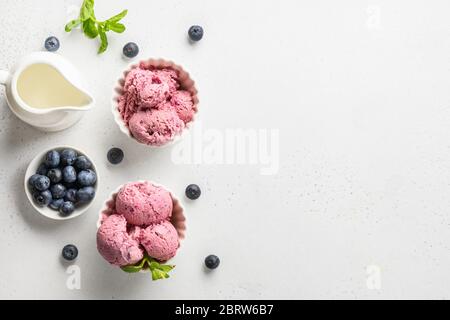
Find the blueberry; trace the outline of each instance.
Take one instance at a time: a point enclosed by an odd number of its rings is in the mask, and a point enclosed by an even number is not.
[[[64,200],[62,199],[56,199],[52,201],[51,202],[49,205],[50,208],[54,210],[59,210],[61,206],[64,202]]]
[[[50,36],[45,40],[45,44],[44,45],[47,51],[54,52],[58,50],[60,46],[60,42],[59,42],[58,38],[54,37],[55,36]]]
[[[48,170],[47,166],[43,163],[41,164],[40,164],[38,168],[36,173],[40,175],[45,175],[43,176],[47,175]]]
[[[75,166],[76,168],[82,170],[90,169],[92,165],[92,164],[89,159],[85,156],[80,156],[76,159]]]
[[[112,148],[108,151],[107,156],[107,158],[110,163],[113,164],[118,164],[123,161],[124,156],[124,152],[119,148]]]
[[[75,208],[74,204],[73,203],[69,201],[66,201],[62,203],[59,209],[59,211],[62,216],[68,216],[74,212]]]
[[[33,196],[36,202],[39,206],[45,206],[49,205],[52,200],[52,195],[50,191],[49,190],[45,190],[45,191],[33,193],[35,194]]]
[[[65,166],[62,172],[63,176],[63,181],[67,183],[72,183],[76,181],[77,180],[77,176],[75,168],[72,166]]]
[[[205,258],[205,264],[208,269],[215,269],[219,266],[220,262],[220,259],[215,255],[210,255]]]
[[[139,52],[139,48],[136,43],[132,42],[128,42],[123,48],[123,53],[126,57],[131,58],[133,58],[137,56]]]
[[[68,189],[78,189],[79,187],[77,183],[76,182],[75,180],[74,182],[68,183],[65,182],[64,184],[67,190]]]
[[[55,168],[59,166],[60,162],[60,154],[56,150],[52,150],[47,153],[44,163],[49,168]]]
[[[77,179],[77,183],[81,186],[90,186],[94,185],[97,179],[96,173],[92,170],[88,169],[89,170],[83,170],[78,173]]]
[[[71,261],[77,258],[78,254],[78,250],[76,246],[71,244],[64,246],[64,248],[62,250],[62,257],[66,260]]]
[[[64,185],[60,184],[55,184],[51,186],[50,189],[53,199],[60,199],[64,197],[66,192],[66,188]]]
[[[50,180],[47,176],[39,175],[35,180],[33,186],[33,187],[39,191],[43,191],[48,189],[50,186]]]
[[[195,184],[191,184],[189,185],[188,185],[185,191],[186,197],[192,200],[198,199],[199,198],[201,194],[201,190],[199,186]]]
[[[45,206],[45,201],[44,197],[40,194],[41,193],[37,191],[33,193],[33,198],[37,204],[37,205],[41,206]]]
[[[35,197],[33,196],[37,193],[39,193],[42,191],[38,191],[34,186],[29,186],[29,191],[33,197]]]
[[[50,191],[48,190],[46,190],[41,192],[41,196],[43,196],[45,200],[45,205],[48,205],[52,200],[52,196]]]
[[[65,201],[69,201],[75,203],[77,198],[77,190],[73,188],[67,190],[65,195],[64,198]]]
[[[77,200],[81,203],[86,203],[91,201],[95,196],[95,190],[94,188],[89,186],[90,187],[85,187],[78,190],[76,194],[76,196]]]
[[[193,41],[198,41],[202,39],[204,33],[202,27],[197,25],[194,25],[190,27],[188,31],[189,38]]]
[[[61,153],[61,164],[64,166],[70,166],[74,165],[74,164],[77,159],[77,152],[72,149],[64,149]]]
[[[28,182],[29,186],[33,186],[33,188],[36,181],[39,177],[40,176],[39,174],[35,174],[31,176],[28,180]]]
[[[59,183],[62,179],[62,171],[58,168],[52,168],[54,169],[50,169],[47,173],[47,176],[50,180],[52,184],[54,184]]]

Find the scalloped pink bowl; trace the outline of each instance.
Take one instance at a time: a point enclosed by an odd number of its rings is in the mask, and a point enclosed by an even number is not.
[[[146,66],[153,67],[157,69],[168,68],[174,70],[178,73],[180,85],[181,89],[185,90],[191,93],[194,105],[195,114],[194,115],[192,121],[188,122],[180,135],[176,135],[172,140],[161,146],[151,145],[145,145],[151,148],[160,148],[172,145],[180,140],[192,126],[198,114],[198,107],[199,101],[198,96],[198,92],[195,86],[195,82],[191,78],[188,72],[186,71],[180,66],[169,60],[151,58],[147,60],[142,60],[136,63],[130,64],[116,83],[113,93],[112,102],[112,111],[114,119],[120,129],[124,134],[137,143],[142,144],[134,138],[125,122],[124,121],[118,109],[118,102],[123,93],[123,88],[127,74],[133,69],[138,67],[142,63],[146,64]]]
[[[164,186],[160,184],[149,181],[150,183],[168,190],[171,195],[173,201],[173,205],[172,216],[170,221],[176,229],[178,234],[180,244],[179,249],[181,246],[181,241],[185,238],[186,234],[186,218],[184,214],[184,209],[178,199],[174,195],[171,191]],[[112,192],[110,196],[105,202],[99,214],[99,217],[96,224],[98,230],[104,218],[114,213],[115,211],[115,201],[117,194],[124,185],[119,186],[116,190]],[[148,272],[148,270],[141,270],[141,272]],[[145,182],[141,180],[135,182]]]

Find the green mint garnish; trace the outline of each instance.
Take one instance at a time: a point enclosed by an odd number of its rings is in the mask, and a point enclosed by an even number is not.
[[[144,257],[140,262],[134,265],[125,266],[121,267],[122,270],[128,273],[135,273],[139,272],[143,268],[146,261]]]
[[[152,276],[152,280],[157,280],[167,278],[169,278],[169,272],[176,266],[172,265],[167,265],[161,264],[156,261],[152,259],[149,265]]]
[[[170,265],[162,264],[147,255],[146,254],[141,261],[134,265],[124,266],[120,268],[127,273],[135,273],[140,271],[147,265],[152,275],[152,280],[157,280],[162,279],[169,278],[169,272],[176,266]]]
[[[73,28],[81,25],[84,33],[88,38],[94,39],[99,36],[101,43],[97,53],[101,53],[105,52],[108,46],[108,42],[106,34],[109,30],[118,33],[123,33],[126,29],[124,24],[120,23],[119,21],[126,16],[128,11],[124,10],[120,13],[104,21],[98,21],[95,16],[94,9],[94,0],[84,0],[80,9],[80,13],[78,18],[67,23],[65,27],[65,32],[71,32]]]

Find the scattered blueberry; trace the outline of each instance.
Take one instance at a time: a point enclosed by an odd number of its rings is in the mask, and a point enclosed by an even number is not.
[[[89,159],[85,156],[80,156],[76,159],[75,166],[76,168],[82,170],[90,169],[92,165],[92,164]]]
[[[33,186],[33,187],[39,191],[43,191],[48,189],[50,186],[50,180],[47,176],[39,175],[35,180]]]
[[[47,172],[47,176],[50,180],[52,184],[55,184],[61,182],[62,178],[62,171],[58,168],[52,168]]]
[[[60,162],[60,154],[56,150],[52,150],[47,153],[44,163],[49,168],[55,168],[59,166]]]
[[[47,51],[54,52],[58,50],[60,46],[60,42],[59,42],[58,38],[54,37],[55,36],[50,36],[45,40],[45,44],[44,44]]]
[[[123,48],[123,53],[126,57],[131,58],[133,58],[137,56],[139,52],[139,48],[136,43],[132,42],[128,42]]]
[[[72,149],[64,149],[61,153],[61,162],[63,166],[70,166],[74,165],[74,164],[77,159],[77,152]]]
[[[50,208],[54,210],[59,210],[61,206],[64,202],[64,199],[56,199],[52,201],[51,202],[49,205]]]
[[[60,214],[65,217],[68,216],[74,212],[75,208],[75,207],[73,203],[69,201],[66,201],[62,203],[59,209]]]
[[[69,201],[75,203],[77,199],[77,190],[73,188],[67,190],[65,195],[64,198],[65,201]]]
[[[38,205],[43,206],[45,206],[49,205],[52,200],[52,195],[50,191],[49,190],[45,190],[45,191],[33,193],[35,194],[33,196]]]
[[[85,203],[91,201],[95,196],[95,190],[93,187],[87,186],[89,187],[85,187],[78,190],[76,194],[76,199],[81,203]]]
[[[78,173],[77,179],[77,183],[81,186],[90,186],[94,185],[97,179],[96,173],[92,170],[88,169],[89,170],[83,170]]]
[[[72,183],[76,181],[77,179],[77,174],[75,168],[72,166],[65,166],[62,172],[63,176],[63,181],[67,183]]]
[[[208,269],[215,269],[219,266],[220,262],[220,259],[215,255],[210,255],[205,258],[205,264]]]
[[[29,179],[28,182],[29,185],[34,187],[34,185],[36,181],[39,177],[41,175],[37,174],[32,175]]]
[[[64,248],[62,250],[62,257],[66,260],[71,261],[77,258],[78,254],[78,250],[76,246],[71,244],[64,246]]]
[[[201,194],[201,190],[199,186],[195,184],[191,184],[189,185],[188,185],[185,191],[186,197],[192,200],[198,199],[199,198]]]
[[[64,185],[60,184],[55,184],[51,186],[50,189],[53,199],[59,199],[64,198],[66,192],[66,188]]]
[[[204,32],[202,27],[197,25],[194,25],[190,27],[188,31],[189,38],[193,41],[198,41],[202,39]]]
[[[107,156],[107,158],[110,163],[113,164],[117,164],[121,163],[124,157],[124,152],[119,148],[112,148],[108,151]]]
[[[36,173],[40,175],[45,175],[43,176],[47,175],[48,171],[48,168],[47,167],[43,162],[38,168]]]

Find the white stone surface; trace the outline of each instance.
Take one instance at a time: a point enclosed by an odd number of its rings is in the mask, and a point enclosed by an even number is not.
[[[426,1],[293,1],[237,1],[136,1],[96,1],[97,18],[106,18],[128,7],[125,34],[109,36],[110,46],[104,55],[96,56],[97,42],[85,38],[80,32],[64,33],[63,27],[82,0],[0,0],[0,69],[9,69],[19,57],[42,48],[45,37],[54,34],[62,40],[59,53],[73,62],[85,75],[98,102],[96,108],[71,129],[55,134],[41,133],[16,119],[7,107],[0,88],[0,298],[114,299],[246,298],[450,298],[450,89],[450,2],[446,0]],[[141,48],[139,58],[162,57],[176,61],[190,71],[199,88],[201,120],[204,129],[279,129],[279,169],[277,175],[261,175],[259,165],[174,164],[170,149],[152,150],[131,142],[118,130],[110,112],[111,89],[117,77],[128,62],[121,58],[121,48],[127,41],[136,41]],[[187,183],[198,183],[204,192],[200,200],[187,204],[188,236],[175,260],[177,266],[170,281],[151,282],[149,274],[129,275],[108,265],[95,250],[96,217],[105,197],[118,185],[136,179],[149,179],[162,183],[181,196]],[[87,151],[97,164],[103,180],[93,208],[83,216],[61,224],[41,217],[30,208],[22,189],[22,178],[27,164],[41,149],[64,144],[75,145]],[[66,266],[58,259],[63,245],[74,242],[81,251],[76,264],[81,270],[81,290],[68,290]],[[123,147],[127,159],[116,168],[106,163],[106,152],[111,146]],[[204,25],[205,39],[193,46],[185,38],[190,24]],[[221,267],[210,274],[203,271],[203,258],[211,252],[221,257]]]

